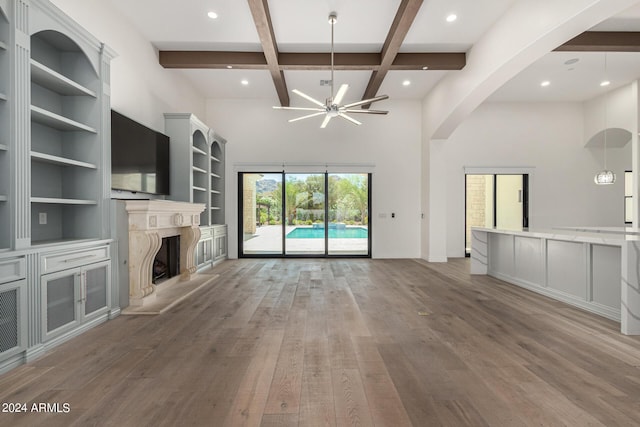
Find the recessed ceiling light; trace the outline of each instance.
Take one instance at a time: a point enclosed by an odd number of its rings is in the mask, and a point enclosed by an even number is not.
[[[446,17],[446,21],[451,23],[457,20],[457,15],[455,14],[450,14]]]
[[[408,86],[412,83],[408,80],[404,80],[402,83],[403,86]]]
[[[610,85],[610,81],[606,80],[605,80],[601,82],[600,85],[602,87]]]
[[[241,84],[244,85],[248,85],[249,83],[249,81],[245,79],[243,79],[242,81],[241,79]]]
[[[540,86],[545,87],[549,86],[550,85],[550,81],[547,80],[540,82]]]
[[[428,66],[424,66],[423,65],[422,70],[428,70],[429,67]]]
[[[218,14],[215,12],[212,11],[208,12],[207,16],[212,19],[216,19],[218,18]]]
[[[227,69],[231,69],[234,67],[231,65],[227,65],[226,67]]]

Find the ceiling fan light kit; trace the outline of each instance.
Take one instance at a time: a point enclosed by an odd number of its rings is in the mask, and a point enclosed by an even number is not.
[[[318,107],[292,107],[274,106],[275,109],[302,111],[313,112],[297,118],[290,119],[289,122],[294,122],[305,119],[325,115],[324,119],[320,127],[325,128],[333,117],[339,117],[356,125],[361,125],[362,123],[347,114],[357,113],[372,114],[387,114],[389,111],[356,108],[389,98],[386,94],[348,104],[342,104],[342,101],[349,87],[348,84],[342,84],[334,97],[334,26],[337,21],[337,12],[331,12],[328,17],[328,21],[331,26],[331,64],[330,95],[324,103],[294,88],[292,92],[316,105]]]

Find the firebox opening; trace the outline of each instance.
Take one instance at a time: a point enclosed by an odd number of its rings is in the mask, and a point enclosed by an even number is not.
[[[162,244],[153,262],[152,271],[153,283],[158,284],[179,274],[180,270],[180,236],[170,236],[168,237],[162,238]]]

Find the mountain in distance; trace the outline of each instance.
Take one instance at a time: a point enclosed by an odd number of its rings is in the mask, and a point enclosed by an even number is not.
[[[270,179],[261,179],[263,180],[258,180],[256,183],[256,190],[258,194],[268,193],[272,192],[276,190],[278,186],[278,182],[276,180]]]

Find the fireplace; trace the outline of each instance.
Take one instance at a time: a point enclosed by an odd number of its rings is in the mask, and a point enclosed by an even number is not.
[[[169,236],[162,238],[162,242],[159,250],[154,259],[152,267],[152,283],[157,285],[173,277],[177,276],[180,272],[180,236]]]
[[[126,200],[125,207],[128,218],[128,236],[129,302],[131,306],[142,306],[156,298],[156,282],[160,283],[164,277],[155,277],[157,268],[159,276],[165,265],[169,274],[173,274],[174,278],[168,278],[162,283],[162,287],[169,285],[176,281],[187,281],[197,272],[194,260],[194,252],[201,235],[199,226],[200,214],[204,209],[204,204],[159,200]],[[167,241],[166,248],[162,249],[163,240]]]

